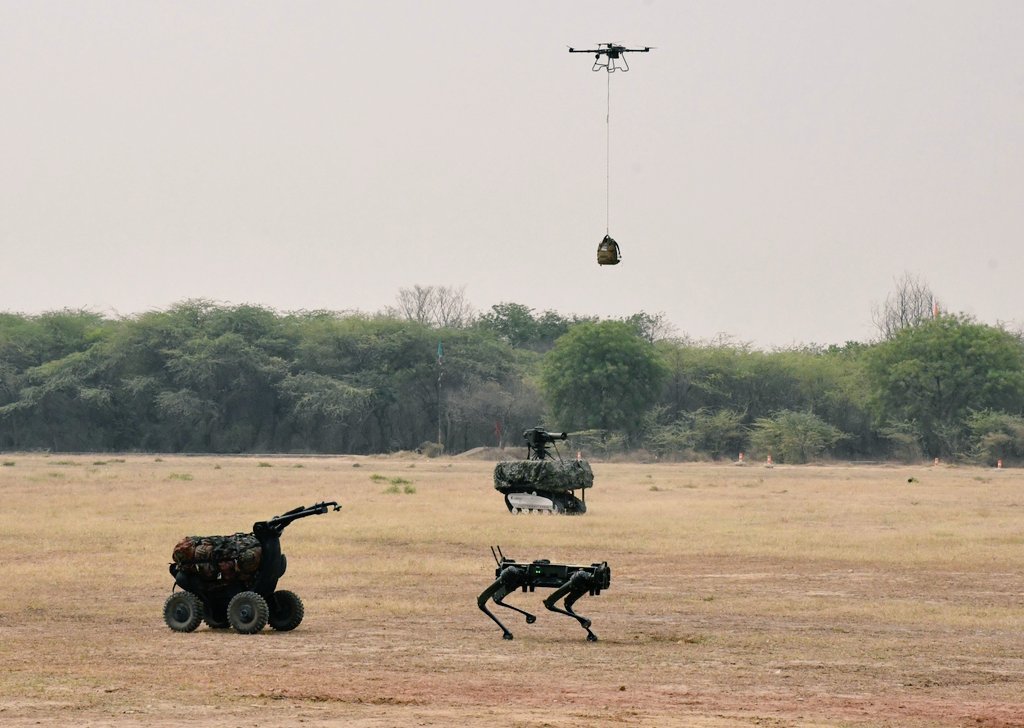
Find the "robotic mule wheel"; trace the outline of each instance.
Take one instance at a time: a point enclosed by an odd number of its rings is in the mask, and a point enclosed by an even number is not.
[[[229,601],[227,612],[227,618],[233,628],[241,634],[253,634],[262,630],[267,624],[269,617],[269,608],[266,601],[259,593],[249,591],[239,593]]]
[[[195,594],[185,591],[173,593],[165,602],[164,609],[164,620],[168,627],[177,632],[192,632],[197,628],[203,619],[203,605],[201,601]]]

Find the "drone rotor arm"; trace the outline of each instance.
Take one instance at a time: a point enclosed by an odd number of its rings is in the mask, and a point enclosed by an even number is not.
[[[630,52],[649,53],[654,47],[632,48],[628,48],[612,44],[609,44],[604,47],[600,47],[595,49],[580,49],[573,47],[568,47],[569,53],[591,53],[603,55],[610,55]]]

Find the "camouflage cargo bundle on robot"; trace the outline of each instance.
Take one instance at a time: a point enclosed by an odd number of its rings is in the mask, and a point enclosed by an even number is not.
[[[594,478],[592,468],[586,460],[565,460],[553,456],[549,450],[557,440],[566,440],[566,433],[551,433],[541,428],[534,428],[523,433],[527,444],[527,459],[504,461],[497,464],[493,475],[495,489],[504,494],[507,507],[512,513],[529,512],[579,514],[586,513],[585,501],[574,494],[576,490],[584,491],[593,485]]]
[[[175,546],[172,556],[174,563],[178,565],[183,572],[194,574],[205,581],[246,582],[253,580],[260,566],[262,551],[259,541],[253,533],[236,533],[229,536],[187,536]]]

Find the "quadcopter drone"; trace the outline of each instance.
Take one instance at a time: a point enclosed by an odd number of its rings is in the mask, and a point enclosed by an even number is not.
[[[650,51],[652,47],[636,48],[629,48],[613,43],[598,43],[596,49],[576,49],[569,46],[569,53],[595,53],[595,60],[592,70],[597,71],[604,69],[610,74],[618,70],[628,73],[629,67],[624,54],[631,52],[646,53]]]

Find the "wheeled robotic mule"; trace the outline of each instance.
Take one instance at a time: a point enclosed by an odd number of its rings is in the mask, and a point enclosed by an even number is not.
[[[204,620],[210,628],[233,628],[241,634],[255,634],[268,624],[277,631],[294,630],[304,618],[304,606],[297,594],[287,590],[277,590],[278,581],[287,571],[287,557],[281,552],[280,537],[285,527],[295,520],[311,515],[327,513],[330,506],[336,511],[342,507],[335,502],[320,502],[308,508],[300,507],[269,520],[255,523],[251,536],[258,545],[257,557],[259,564],[254,573],[248,576],[234,575],[236,571],[221,558],[183,559],[178,563],[178,553],[169,568],[175,584],[164,605],[164,621],[171,629],[178,632],[193,632]],[[228,573],[231,578],[222,578],[222,572]],[[216,573],[217,578],[210,578],[210,573]]]

